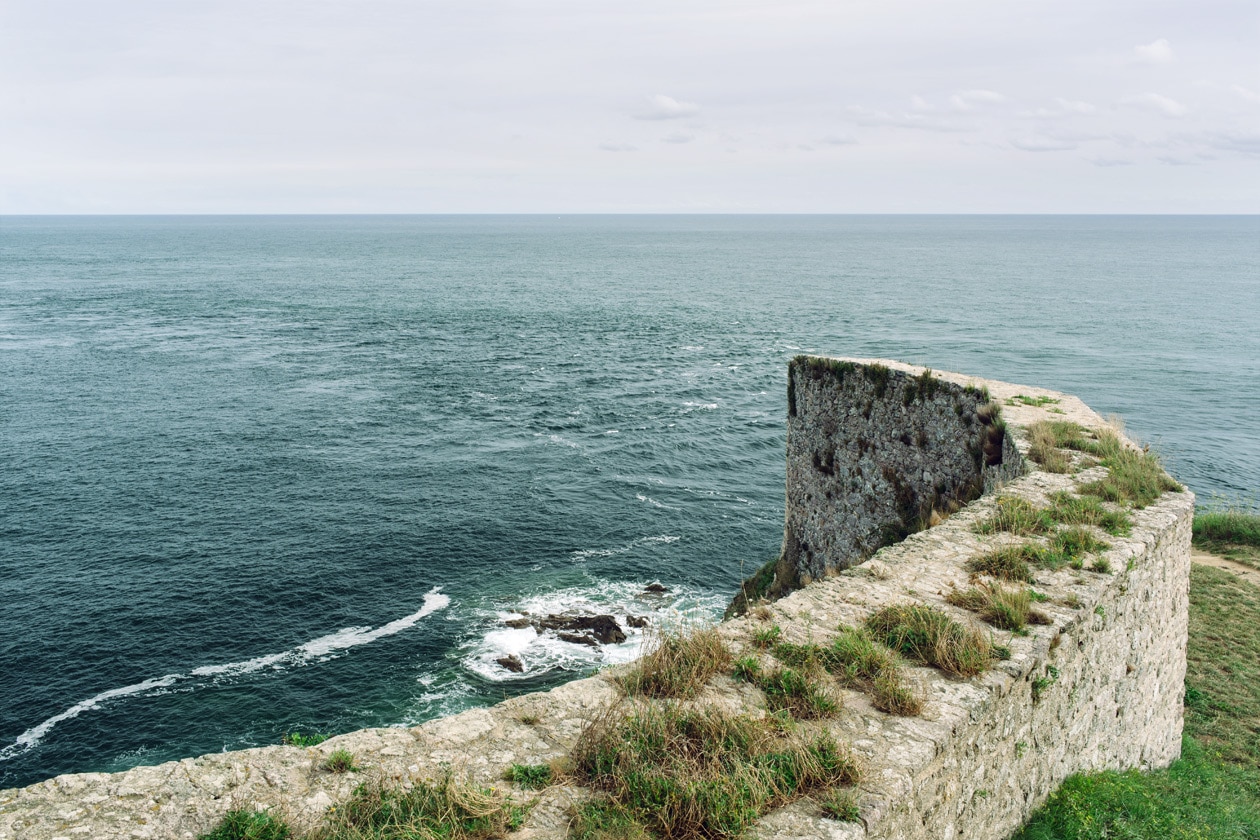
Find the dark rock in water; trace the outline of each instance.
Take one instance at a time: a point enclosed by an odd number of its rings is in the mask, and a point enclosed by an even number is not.
[[[520,618],[516,619],[504,620],[504,625],[510,628],[517,629],[523,629],[532,626],[533,624],[532,620],[528,618]]]
[[[586,616],[566,616],[553,614],[537,621],[536,628],[569,632],[588,631],[599,644],[617,644],[625,641],[627,637],[624,631],[611,615]]]
[[[593,637],[589,635],[563,632],[557,632],[557,638],[566,642],[591,646],[598,647],[600,643]]]
[[[524,666],[520,659],[514,655],[507,655],[496,660],[497,664],[514,673],[522,673],[524,670]]]
[[[659,583],[655,583],[650,584],[645,587],[644,592],[655,594],[664,594],[669,592],[669,589]]]
[[[626,620],[628,626],[632,628],[646,628],[649,624],[649,620],[644,617],[629,615]]]

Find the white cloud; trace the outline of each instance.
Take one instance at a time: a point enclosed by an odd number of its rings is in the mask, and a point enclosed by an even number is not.
[[[835,146],[852,145],[858,142],[855,136],[848,134],[836,135],[832,134],[821,138],[819,142],[826,145]]]
[[[1224,151],[1234,152],[1250,156],[1260,156],[1260,132],[1245,133],[1241,132],[1214,132],[1207,135],[1206,143],[1213,148]]]
[[[1103,168],[1110,168],[1134,165],[1134,161],[1129,159],[1115,158],[1105,158],[1102,157],[1090,159],[1090,162],[1095,166]]]
[[[1153,92],[1149,92],[1144,94],[1125,98],[1120,103],[1153,111],[1168,117],[1178,118],[1184,116],[1189,110],[1185,105],[1171,98]]]
[[[955,93],[949,100],[952,107],[959,111],[972,111],[978,107],[1004,104],[1008,98],[992,90],[965,90]]]
[[[1030,137],[1026,138],[1015,138],[1010,141],[1011,146],[1022,151],[1035,152],[1048,152],[1073,150],[1077,148],[1077,144],[1066,141],[1044,137]]]
[[[1020,111],[1018,115],[1022,117],[1051,119],[1077,115],[1089,115],[1097,113],[1098,108],[1087,102],[1056,97],[1054,101],[1055,105],[1051,107],[1041,107],[1036,109]]]
[[[1168,39],[1160,38],[1147,45],[1138,45],[1133,48],[1133,55],[1135,60],[1143,63],[1162,64],[1171,62],[1174,58],[1173,51]]]
[[[662,142],[673,144],[684,144],[692,142],[695,138],[694,135],[686,134],[682,132],[674,132],[662,138]]]
[[[1200,161],[1184,157],[1172,156],[1161,156],[1156,159],[1163,163],[1172,166],[1188,166],[1199,165]]]
[[[852,120],[862,126],[887,126],[939,132],[959,132],[974,130],[954,123],[921,114],[914,114],[905,112],[897,113],[857,106],[849,106],[847,110]]]
[[[1245,100],[1255,104],[1260,104],[1260,93],[1257,93],[1241,85],[1233,85],[1231,89],[1239,96]]]
[[[669,120],[690,117],[699,113],[700,109],[698,105],[694,103],[680,101],[666,95],[658,94],[647,98],[647,105],[646,109],[634,115],[636,119],[645,120]]]
[[[629,144],[623,144],[606,142],[599,144],[598,148],[603,151],[614,152],[630,152],[637,151],[637,147]]]

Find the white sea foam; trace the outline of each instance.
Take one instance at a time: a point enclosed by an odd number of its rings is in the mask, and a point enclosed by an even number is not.
[[[725,602],[717,596],[702,596],[692,590],[682,590],[663,595],[645,593],[644,583],[595,580],[590,585],[550,591],[524,598],[515,611],[505,611],[488,607],[481,611],[479,635],[469,638],[463,645],[462,663],[467,670],[493,682],[504,682],[535,677],[554,671],[582,672],[601,666],[628,662],[640,655],[645,638],[645,629],[631,627],[627,617],[646,618],[652,627],[675,626],[716,620]],[[504,627],[506,621],[531,616],[552,615],[613,615],[628,637],[622,644],[593,646],[563,641],[551,633],[538,633],[531,627],[517,629]],[[518,658],[524,668],[521,673],[511,672],[497,662],[508,655]]]
[[[52,728],[61,722],[75,718],[82,713],[96,708],[105,702],[117,698],[140,694],[170,685],[182,678],[182,675],[172,674],[123,687],[109,690],[77,703],[64,711],[25,731],[15,739],[14,743],[0,750],[0,760],[6,760],[26,752],[35,747]]]
[[[54,726],[97,708],[108,701],[136,695],[154,696],[163,693],[170,686],[199,677],[228,677],[251,673],[269,667],[280,669],[286,665],[301,665],[313,660],[321,661],[336,652],[377,640],[409,628],[426,616],[449,605],[450,597],[440,593],[440,586],[425,594],[421,610],[376,628],[364,627],[346,628],[283,652],[225,664],[198,667],[185,674],[171,674],[103,692],[72,706],[22,733],[13,743],[0,750],[0,760],[7,760],[33,749]]]

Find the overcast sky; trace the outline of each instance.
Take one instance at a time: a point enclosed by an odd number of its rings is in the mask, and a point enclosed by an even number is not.
[[[292,1],[288,0],[0,0],[0,213],[547,212],[1260,212],[1260,3],[1255,0],[831,0],[827,2],[683,0]]]

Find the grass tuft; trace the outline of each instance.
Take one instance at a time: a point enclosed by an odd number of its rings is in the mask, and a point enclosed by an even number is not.
[[[1032,593],[1028,590],[1011,590],[998,585],[982,584],[964,591],[952,591],[945,597],[948,603],[976,612],[980,618],[1000,629],[1022,632],[1029,623],[1046,624],[1050,621],[1040,613],[1031,609]]]
[[[533,790],[547,788],[553,781],[553,768],[547,764],[524,765],[512,763],[504,775],[506,780],[513,782],[525,789]]]
[[[1061,491],[1052,496],[1048,514],[1052,521],[1067,525],[1087,525],[1096,526],[1113,536],[1126,536],[1131,532],[1132,520],[1126,513],[1109,510],[1104,507],[1098,498],[1091,496],[1077,496]]]
[[[993,654],[992,644],[988,636],[973,628],[965,627],[940,610],[926,605],[900,605],[884,607],[867,618],[866,627],[875,638],[912,660],[937,667],[946,672],[962,676],[973,676],[985,670]]]
[[[671,703],[654,704],[624,717],[613,712],[595,721],[580,737],[573,754],[576,768],[589,785],[609,797],[596,817],[624,826],[636,824],[659,836],[682,840],[733,837],[745,831],[757,817],[812,791],[856,783],[859,769],[850,754],[828,735],[784,738],[768,720],[707,710],[687,709]]]
[[[755,683],[766,695],[768,709],[772,712],[786,711],[796,720],[814,720],[833,716],[839,709],[840,703],[817,677],[813,669],[803,670],[785,668],[762,673]]]
[[[622,807],[606,800],[596,800],[581,804],[572,811],[569,829],[569,840],[652,840],[652,835]]]
[[[699,694],[712,676],[729,669],[732,655],[716,629],[705,629],[686,633],[662,633],[653,640],[650,652],[640,658],[633,669],[618,681],[627,694],[658,698],[693,698]]]
[[[1062,474],[1071,472],[1073,464],[1072,458],[1063,450],[1053,429],[1054,424],[1050,421],[1040,421],[1030,425],[1027,429],[1030,444],[1029,453],[1030,458],[1048,472]]]
[[[991,516],[975,524],[974,529],[979,534],[1011,533],[1018,535],[1032,535],[1049,533],[1054,527],[1054,521],[1045,510],[1038,508],[1026,499],[1013,496],[1001,496],[996,499],[996,508]]]
[[[1126,444],[1114,430],[1102,429],[1097,432],[1096,454],[1109,472],[1107,477],[1083,486],[1081,492],[1118,504],[1122,504],[1137,508],[1145,508],[1166,491],[1182,491],[1182,486],[1166,474],[1157,455],[1147,450],[1139,450]]]
[[[353,753],[346,749],[337,749],[330,753],[321,765],[322,769],[329,772],[340,773],[355,771],[359,769],[355,764]]]
[[[1030,563],[1041,563],[1043,559],[1043,550],[1030,542],[1021,544],[1004,546],[981,555],[970,560],[967,565],[969,571],[982,574],[986,574],[998,579],[1015,582],[1034,582]]]
[[[311,840],[489,840],[520,828],[528,812],[528,808],[513,803],[496,791],[457,781],[449,774],[436,781],[418,781],[407,791],[386,789],[379,784],[360,785],[348,801],[330,813],[323,825],[310,835]]]
[[[1109,547],[1109,543],[1097,537],[1085,527],[1075,526],[1058,531],[1042,555],[1042,562],[1050,568],[1058,568],[1065,564],[1075,569],[1083,569],[1083,561],[1087,555],[1105,550]]]
[[[315,734],[305,735],[300,732],[296,731],[290,733],[286,733],[282,736],[281,743],[285,745],[300,747],[308,747],[315,746],[322,743],[333,736],[326,734]]]
[[[288,840],[292,835],[291,829],[285,822],[264,812],[240,810],[228,811],[214,829],[207,833],[198,836],[198,840]]]
[[[772,647],[778,640],[782,632],[780,627],[776,625],[769,628],[760,628],[753,633],[752,640],[753,644],[759,648],[765,648]]]
[[[825,817],[843,822],[860,822],[860,813],[857,796],[851,789],[838,789],[830,791],[820,799],[820,806]]]

